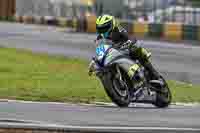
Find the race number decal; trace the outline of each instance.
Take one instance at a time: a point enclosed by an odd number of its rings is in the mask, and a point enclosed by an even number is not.
[[[96,48],[96,52],[97,56],[104,56],[105,52],[106,51],[104,46],[106,45],[101,45]]]
[[[100,44],[102,45],[99,45],[96,49],[96,53],[99,58],[103,58],[101,57],[105,56],[106,51],[112,46],[108,45]]]

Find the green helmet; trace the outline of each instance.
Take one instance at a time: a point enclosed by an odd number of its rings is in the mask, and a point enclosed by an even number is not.
[[[114,16],[108,15],[101,15],[103,16],[99,16],[96,21],[96,28],[97,34],[100,34],[104,36],[105,38],[109,36],[110,32],[113,30],[116,25],[116,22]]]

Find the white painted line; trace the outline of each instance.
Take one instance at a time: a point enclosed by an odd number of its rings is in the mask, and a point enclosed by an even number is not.
[[[20,128],[20,127],[32,129],[38,128],[43,129],[55,129],[57,130],[61,129],[68,130],[72,130],[77,131],[75,130],[84,131],[103,131],[112,132],[116,131],[117,132],[121,131],[123,132],[132,130],[133,131],[137,130],[144,131],[177,131],[200,131],[200,128],[178,128],[160,127],[127,127],[123,126],[125,127],[103,126],[76,126],[66,125],[48,124],[23,124],[7,123],[9,124],[3,123],[5,124],[0,124],[0,127],[4,127],[4,126],[8,127],[12,128],[10,127]]]
[[[95,105],[102,105],[113,106],[117,106],[113,103],[109,103],[103,102],[94,102]]]
[[[115,127],[99,126],[64,126],[63,128],[78,129],[83,129],[98,130],[160,130],[175,131],[200,131],[200,128],[177,128],[161,127]],[[51,126],[55,126],[60,127],[57,125],[48,125]]]
[[[90,104],[82,103],[70,103],[54,102],[45,102],[31,101],[15,100],[4,99],[0,99],[0,102],[10,102],[21,103],[25,103],[30,104],[28,103],[33,104],[50,104],[65,105],[84,105],[88,106],[93,105],[102,106],[100,105],[109,106],[118,106],[113,103],[103,102],[94,102]],[[175,103],[171,103],[171,105],[184,106],[194,107],[195,106],[200,106],[200,103],[196,102],[190,103],[185,103],[177,102]],[[145,104],[140,104],[136,103],[137,106],[137,104],[139,105],[143,105]]]
[[[200,106],[200,103],[196,102],[192,103],[184,103],[178,102],[176,103],[171,103],[171,105],[185,106]],[[100,102],[94,102],[94,104],[99,105],[112,106],[116,106],[116,105],[112,103]],[[136,102],[136,104],[137,104],[137,103]],[[138,105],[139,105],[139,104],[138,103]],[[142,103],[142,105],[143,105],[143,104]]]
[[[46,122],[36,121],[31,120],[17,119],[12,119],[8,118],[10,119],[6,118],[2,119],[4,118],[0,118],[0,123],[4,122],[13,123],[26,123],[39,124],[43,124]]]
[[[200,103],[196,102],[192,103],[182,103],[176,102],[178,103],[173,103],[170,105],[175,105],[180,106],[178,105],[183,106],[200,106]]]
[[[101,131],[108,132],[118,132],[135,131],[169,131],[196,131],[200,132],[200,128],[178,128],[160,127],[129,127],[124,126],[120,127],[110,126],[75,126],[67,125],[49,124],[33,124],[27,123],[29,124],[13,123],[0,123],[0,128],[15,128],[32,129],[45,129],[56,130],[63,130],[80,131],[84,131],[82,132],[89,131],[98,131],[103,132]]]

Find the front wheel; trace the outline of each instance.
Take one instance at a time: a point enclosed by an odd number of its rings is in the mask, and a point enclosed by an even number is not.
[[[111,99],[114,103],[120,107],[128,107],[129,103],[130,105],[131,100],[128,86],[127,85],[123,86],[125,88],[122,88],[122,85],[121,85],[119,80],[110,75],[106,75],[108,76],[104,76],[102,80],[101,78],[102,83],[107,94]]]

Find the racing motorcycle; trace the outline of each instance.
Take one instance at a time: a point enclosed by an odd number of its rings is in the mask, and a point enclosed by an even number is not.
[[[140,62],[136,59],[131,58],[129,54],[126,53],[126,47],[121,47],[121,46],[117,48],[110,40],[102,39],[96,42],[96,53],[94,57],[93,55],[93,61],[95,65],[95,72],[94,70],[95,75],[99,78],[107,94],[114,103],[120,107],[128,107],[130,103],[147,103],[155,105],[156,107],[163,108],[168,107],[168,106],[171,102],[172,96],[169,88],[167,83],[161,74],[159,74],[161,79],[157,80],[150,80],[150,76],[148,71],[142,66]],[[144,75],[144,78],[142,82],[134,82],[130,78],[127,73],[121,66],[122,62],[125,63],[131,62],[136,64],[141,67],[140,68],[140,74]]]

